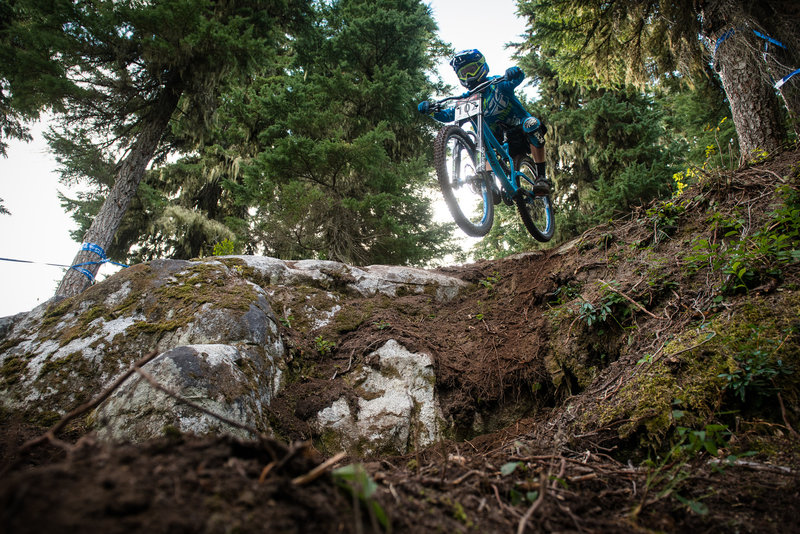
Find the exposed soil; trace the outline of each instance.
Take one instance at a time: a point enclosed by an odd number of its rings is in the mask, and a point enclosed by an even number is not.
[[[287,331],[296,348],[295,381],[271,406],[280,440],[240,441],[175,435],[142,445],[103,445],[77,430],[21,452],[19,446],[42,433],[3,413],[0,459],[4,470],[0,484],[0,530],[7,532],[383,532],[683,532],[800,532],[800,437],[795,431],[800,413],[794,389],[727,416],[724,408],[735,403],[721,397],[704,423],[725,422],[731,433],[724,445],[669,455],[670,445],[677,442],[674,420],[667,431],[645,425],[646,419],[583,417],[600,405],[621,406],[621,386],[659,357],[665,341],[715,317],[730,317],[751,298],[782,303],[800,288],[800,265],[795,262],[720,301],[707,271],[689,273],[680,259],[690,251],[692,235],[717,236],[706,218],[708,207],[746,210],[749,228],[761,227],[773,207],[776,178],[798,190],[799,153],[792,150],[732,175],[716,176],[683,195],[683,214],[658,221],[641,207],[631,218],[589,231],[569,247],[442,269],[474,285],[472,291],[444,306],[423,295],[367,299],[356,305],[375,312],[352,328],[314,332],[338,343],[331,358],[312,356],[311,338]],[[455,425],[451,439],[404,456],[347,457],[313,471],[334,454],[319,446],[305,419],[348,390],[341,377],[388,338],[435,357],[437,390],[445,417]],[[564,296],[570,288],[581,288],[580,301],[599,305],[603,280],[616,290],[618,304],[632,298],[627,313],[598,331],[577,313],[559,322],[549,315],[576,295]],[[377,485],[370,498],[338,476],[330,469],[358,462]],[[551,345],[554,338],[568,354],[581,354],[577,361],[554,368]],[[795,317],[782,347],[797,346],[800,324]]]

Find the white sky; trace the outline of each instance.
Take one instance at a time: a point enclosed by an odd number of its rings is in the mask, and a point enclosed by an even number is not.
[[[62,209],[58,200],[57,191],[65,191],[65,187],[58,183],[55,161],[42,137],[43,124],[35,124],[32,129],[35,140],[31,143],[9,142],[8,158],[0,158],[0,197],[11,215],[0,215],[0,258],[32,261],[38,263],[19,263],[0,260],[0,317],[27,311],[49,299],[53,295],[64,270],[43,263],[70,265],[81,244],[71,240],[68,233],[77,226]],[[476,48],[482,51],[486,57],[492,74],[501,74],[511,65],[511,51],[505,50],[505,44],[519,40],[525,26],[524,21],[517,18],[515,0],[494,0],[490,3],[483,0],[433,0],[429,2],[440,30],[440,37],[457,49]],[[457,79],[447,63],[443,62],[438,70],[446,82],[459,88]],[[109,265],[101,267],[99,279],[117,270]]]

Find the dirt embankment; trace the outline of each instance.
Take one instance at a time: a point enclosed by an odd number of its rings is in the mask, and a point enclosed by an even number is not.
[[[565,248],[443,269],[474,285],[456,302],[440,306],[424,296],[408,295],[374,307],[377,315],[351,331],[324,333],[338,347],[331,358],[296,361],[297,381],[274,402],[274,419],[282,441],[266,439],[250,443],[176,435],[143,445],[107,446],[75,431],[20,453],[21,443],[42,433],[3,413],[0,527],[7,532],[73,531],[150,532],[579,532],[792,532],[800,512],[800,400],[800,153],[791,151],[731,174],[711,174],[678,198],[639,209],[630,218],[591,230]],[[333,456],[302,422],[317,390],[320,406],[335,385],[334,377],[368,354],[387,329],[400,343],[435,356],[437,390],[445,417],[455,423],[451,439],[407,455],[366,458]]]

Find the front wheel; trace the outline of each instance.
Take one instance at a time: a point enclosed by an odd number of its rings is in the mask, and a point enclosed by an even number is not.
[[[514,177],[514,183],[519,190],[515,199],[521,218],[526,228],[535,239],[541,242],[547,242],[553,237],[555,228],[554,213],[550,195],[537,195],[533,193],[533,185],[537,179],[535,162],[528,156],[522,155],[515,160],[515,169],[519,172]]]
[[[474,237],[481,237],[486,235],[493,225],[494,207],[490,183],[486,173],[478,171],[475,144],[467,133],[458,126],[451,125],[441,129],[437,135],[434,145],[434,161],[438,179],[445,201],[454,220],[465,233]]]

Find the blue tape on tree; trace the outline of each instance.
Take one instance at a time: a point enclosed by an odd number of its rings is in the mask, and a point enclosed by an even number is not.
[[[732,35],[734,34],[736,30],[735,29],[731,29],[722,34],[717,40],[715,46],[713,56],[716,56],[717,51],[720,45],[727,39]]]
[[[775,89],[779,89],[794,76],[798,74],[800,74],[800,69],[798,69],[779,80],[775,85]]]
[[[95,279],[93,274],[89,271],[80,267],[76,266],[72,266],[71,268],[79,272],[87,277],[91,283],[95,283],[94,282]]]
[[[787,47],[782,43],[770,37],[755,30],[752,31],[759,37],[770,43],[774,44],[782,48],[786,49]]]
[[[107,257],[103,248],[96,244],[87,242],[82,244],[81,250],[88,251],[92,252],[101,257],[101,259],[106,259]]]
[[[753,30],[753,33],[760,38],[768,42],[785,49],[787,48],[784,44],[777,40],[756,30]],[[714,56],[715,56],[720,45],[727,39],[737,31],[736,29],[730,29],[724,33],[717,39],[714,50]]]
[[[94,275],[89,270],[81,268],[84,266],[93,265],[97,265],[105,263],[110,263],[124,268],[128,268],[128,265],[112,261],[107,257],[103,248],[96,244],[87,242],[82,244],[81,249],[83,251],[88,251],[93,253],[100,257],[101,261],[86,262],[70,266],[70,268],[75,270],[85,275],[89,279],[91,283],[94,283],[95,279]]]

